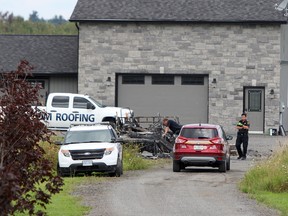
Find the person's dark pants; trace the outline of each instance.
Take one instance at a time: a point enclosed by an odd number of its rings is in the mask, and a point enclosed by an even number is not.
[[[236,143],[236,147],[239,157],[246,157],[248,144],[248,133],[238,133],[237,136]],[[241,149],[241,145],[243,142],[243,152]]]

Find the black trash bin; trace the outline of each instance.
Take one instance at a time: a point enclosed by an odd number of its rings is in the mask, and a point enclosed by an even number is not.
[[[276,136],[277,134],[277,129],[273,128],[270,128],[269,131],[269,135],[272,136]]]

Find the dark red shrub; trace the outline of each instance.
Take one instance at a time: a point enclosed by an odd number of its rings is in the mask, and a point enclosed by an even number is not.
[[[51,132],[47,128],[40,120],[41,113],[37,112],[31,105],[39,104],[38,94],[40,86],[32,86],[27,80],[32,68],[27,61],[21,61],[17,70],[7,73],[2,73],[0,83],[1,88],[0,99],[0,192],[0,215],[13,215],[14,212],[18,211],[22,212],[27,210],[31,216],[36,214],[41,215],[45,213],[41,212],[35,212],[34,206],[37,205],[45,206],[49,201],[52,195],[59,192],[63,184],[62,179],[54,175],[51,162],[44,157],[45,151],[38,145],[39,141],[50,141]],[[39,188],[40,183],[43,189]]]

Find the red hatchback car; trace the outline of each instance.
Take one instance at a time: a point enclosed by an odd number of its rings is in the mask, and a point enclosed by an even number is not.
[[[188,166],[201,166],[218,167],[220,172],[226,172],[226,170],[230,170],[230,148],[228,140],[232,140],[233,136],[227,136],[223,129],[220,125],[208,124],[188,124],[183,126],[178,137],[176,138],[175,143],[173,149],[173,171],[178,172]]]

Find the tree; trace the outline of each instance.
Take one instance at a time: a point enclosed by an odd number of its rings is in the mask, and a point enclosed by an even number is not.
[[[44,22],[46,21],[42,18],[40,19],[37,11],[32,11],[32,14],[29,15],[29,21],[36,22]]]
[[[60,192],[63,180],[54,174],[52,167],[52,162],[45,158],[43,148],[38,145],[39,141],[50,141],[51,132],[49,132],[46,126],[40,120],[42,114],[30,105],[39,103],[38,94],[40,86],[33,86],[26,81],[26,78],[30,76],[30,73],[33,68],[28,62],[23,60],[20,63],[17,70],[7,73],[2,73],[0,84],[2,96],[0,98],[0,191],[0,215],[13,215],[15,211],[23,212],[27,210],[30,215],[43,215],[45,212],[35,212],[35,205],[39,205],[43,207],[48,203],[53,194]]]
[[[55,25],[59,25],[63,24],[67,22],[63,17],[62,15],[59,15],[59,18],[56,14],[54,17],[55,18],[53,18],[47,21],[50,23],[54,24]]]
[[[43,18],[41,20],[38,15],[38,12],[34,11],[30,15],[30,19],[26,22],[23,17],[19,16],[14,16],[13,13],[5,12],[5,13],[0,11],[0,34],[14,34],[43,35],[77,35],[78,31],[74,23],[69,22],[64,19],[62,15],[56,16],[46,22]]]

